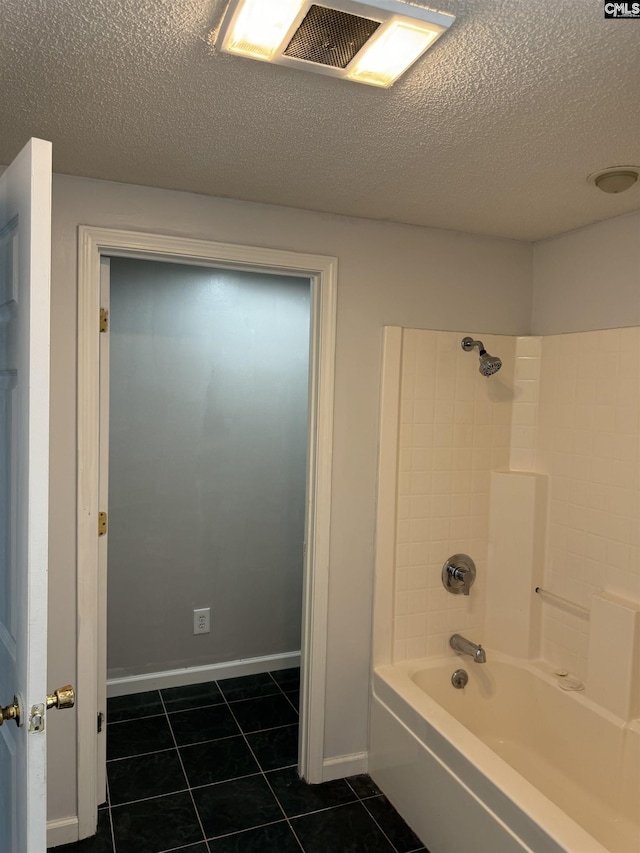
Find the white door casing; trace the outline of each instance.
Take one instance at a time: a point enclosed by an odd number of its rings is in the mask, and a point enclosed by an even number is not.
[[[15,693],[21,698],[21,719],[19,728],[10,720],[0,727],[0,849],[5,853],[44,853],[46,846],[46,730],[29,732],[31,707],[46,704],[49,435],[49,369],[51,217],[51,143],[32,138],[0,178],[0,681],[2,706],[10,704]]]
[[[337,265],[335,258],[136,232],[80,226],[79,232],[78,315],[78,648],[77,687],[84,700],[78,719],[78,814],[80,839],[94,833],[104,770],[104,741],[95,731],[106,682],[106,662],[104,654],[106,634],[99,566],[106,564],[107,537],[97,537],[98,514],[106,491],[105,473],[108,447],[101,437],[107,429],[105,407],[100,404],[100,384],[108,378],[108,350],[99,331],[100,308],[109,292],[100,282],[108,279],[107,256],[120,256],[305,277],[311,280],[311,305],[308,449],[302,632],[302,665],[299,770],[309,783],[323,782],[325,689],[332,455]]]
[[[107,629],[107,561],[108,535],[102,535],[98,541],[98,590],[97,632],[98,652],[97,669],[99,676],[97,686],[97,706],[99,715],[97,744],[96,781],[97,805],[106,800],[106,755],[107,743],[106,715]],[[98,506],[106,512],[108,505],[109,441],[109,409],[108,405],[110,364],[110,334],[99,335],[100,361],[100,382],[99,411],[100,421],[99,425]],[[110,262],[108,257],[100,257],[100,306],[109,316],[110,300]],[[102,405],[106,397],[107,405]]]

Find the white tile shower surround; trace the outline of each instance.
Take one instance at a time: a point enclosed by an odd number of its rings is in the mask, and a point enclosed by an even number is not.
[[[534,471],[536,446],[539,391],[540,364],[542,341],[542,337],[518,337],[516,341],[516,354],[510,449],[510,469],[518,471]]]
[[[485,335],[481,337],[488,351],[503,358],[503,369],[489,381],[479,373],[478,352],[465,353],[460,342],[467,333],[409,330],[404,330],[401,375],[401,409],[396,563],[396,597],[394,633],[394,660],[445,654],[449,635],[458,630],[472,638],[481,636],[484,620],[490,470],[507,468],[509,461],[515,351],[515,337]],[[447,594],[440,583],[441,568],[447,557],[460,551],[472,555],[479,573],[471,596]]]
[[[543,337],[542,346],[535,469],[549,475],[550,498],[545,586],[588,609],[591,595],[603,589],[636,602],[640,599],[640,327],[626,328]],[[544,606],[542,656],[562,664],[582,678],[586,678],[589,622],[551,606]]]
[[[488,381],[477,372],[477,356],[463,352],[459,342],[466,333],[404,330],[401,385],[394,639],[394,660],[446,654],[448,636],[456,630],[481,639],[484,625],[484,583],[487,549],[489,471],[494,470],[538,471],[549,475],[549,508],[545,586],[587,608],[591,593],[604,589],[640,601],[640,560],[638,555],[640,474],[640,327],[543,337],[511,337],[480,335],[490,353],[501,355],[504,368]],[[542,656],[585,678],[589,621],[545,602],[543,621]],[[472,596],[451,596],[441,587],[440,570],[447,555],[460,551],[472,554],[479,570]]]

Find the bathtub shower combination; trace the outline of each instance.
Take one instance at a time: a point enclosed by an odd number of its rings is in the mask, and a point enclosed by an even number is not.
[[[372,748],[370,773],[393,802],[402,804],[402,814],[434,853],[446,851],[497,853],[530,850],[536,853],[615,851],[631,853],[638,850],[638,810],[637,763],[640,752],[640,725],[627,726],[576,692],[562,691],[550,673],[494,653],[483,667],[469,665],[467,686],[456,690],[451,683],[452,660],[382,666],[374,674],[372,714]]]
[[[580,564],[562,551],[562,493],[582,499],[570,481],[577,468],[564,460],[560,477],[549,452],[558,429],[571,430],[566,420],[557,428],[550,417],[546,383],[557,381],[559,347],[592,346],[598,332],[564,336],[560,343],[538,339],[491,338],[489,346],[502,354],[502,361],[487,354],[482,343],[465,336],[461,350],[480,349],[480,375],[469,384],[460,355],[460,334],[387,328],[383,376],[369,772],[432,853],[560,853],[639,853],[640,843],[640,614],[637,565],[629,564],[627,575],[609,581],[610,567],[590,559],[589,584],[580,573]],[[616,330],[596,341],[624,361],[635,358],[636,372],[625,372],[636,399],[618,389],[616,402],[637,408],[640,329]],[[523,417],[517,406],[525,388],[537,412],[529,437],[533,453],[524,455],[512,445]],[[613,503],[618,489],[632,502],[627,518],[637,523],[638,463],[622,487],[615,480],[600,487]],[[627,434],[637,439],[637,414]],[[588,501],[588,480],[579,483]],[[597,387],[590,399],[599,405]],[[608,529],[597,534],[608,542]],[[543,584],[556,592],[544,595]]]

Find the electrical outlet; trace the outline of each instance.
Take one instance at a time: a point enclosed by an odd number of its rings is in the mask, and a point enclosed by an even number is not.
[[[193,633],[197,634],[210,633],[210,608],[193,609]]]

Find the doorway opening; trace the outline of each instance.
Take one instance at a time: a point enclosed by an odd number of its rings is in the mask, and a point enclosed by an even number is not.
[[[237,280],[258,275],[270,280],[263,293],[279,280],[290,292],[307,293],[308,375],[306,454],[303,476],[303,556],[300,654],[301,672],[299,771],[308,782],[322,782],[324,746],[324,690],[326,649],[331,460],[333,422],[333,373],[335,342],[335,259],[186,239],[81,227],[79,280],[78,545],[78,798],[79,837],[94,834],[104,766],[104,738],[96,733],[104,707],[105,672],[107,629],[106,618],[100,618],[101,602],[106,602],[106,585],[99,569],[107,537],[97,535],[98,518],[106,498],[104,470],[105,435],[108,431],[107,414],[100,405],[100,388],[108,379],[108,360],[101,351],[100,328],[101,287],[111,257],[118,265],[136,259],[167,268],[177,264],[202,270],[210,283],[200,312],[213,311],[221,290],[211,283],[227,272]],[[221,484],[212,484],[213,475],[191,458],[190,465],[202,494],[213,493]],[[150,525],[188,527],[184,507],[174,507],[176,516],[167,519],[167,506]],[[171,360],[156,341],[159,366],[155,382],[162,384],[162,373],[170,373]],[[211,551],[210,531],[203,522],[197,530],[202,551]],[[184,641],[204,639],[193,634],[193,613],[188,613]],[[253,657],[243,636],[235,661]],[[210,625],[226,616],[214,611],[223,602],[211,600]],[[236,477],[244,453],[239,449],[229,470]],[[227,531],[231,550],[239,538],[238,530]],[[178,653],[170,665],[175,671],[187,659]],[[187,374],[164,378],[171,384],[183,383]],[[212,370],[199,379],[211,391]],[[177,485],[182,475],[177,468],[168,479]],[[262,502],[275,498],[266,486],[262,493]],[[258,554],[260,545],[249,545],[245,534],[243,545]],[[173,311],[173,325],[167,321],[165,331],[175,328],[178,317]],[[240,351],[229,362],[237,368]],[[263,544],[269,531],[262,530],[259,538]],[[121,692],[139,692],[138,685]],[[169,420],[175,424],[175,412],[169,412]],[[131,401],[140,410],[140,399]],[[218,638],[230,635],[221,629]],[[175,626],[166,626],[170,636]],[[141,445],[142,454],[150,451]],[[150,394],[146,402],[153,406]]]
[[[257,672],[262,658],[263,672],[298,665],[300,648],[308,418],[310,282],[305,278],[115,257],[109,263],[109,283],[102,281],[102,305],[108,301],[109,387],[101,383],[101,409],[108,412],[108,460],[108,481],[103,507],[108,513],[107,560],[107,680],[112,696],[186,683]],[[101,463],[100,480],[107,476]]]

